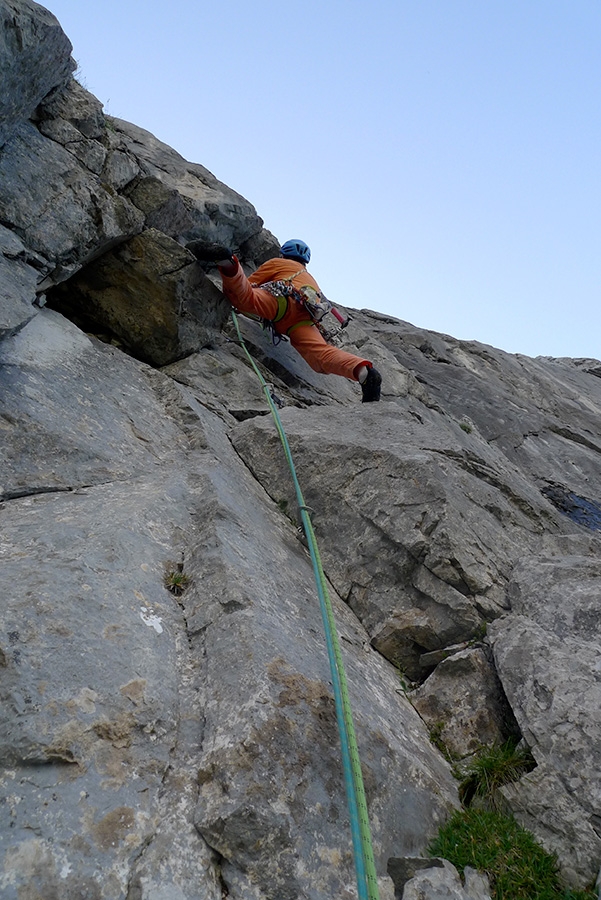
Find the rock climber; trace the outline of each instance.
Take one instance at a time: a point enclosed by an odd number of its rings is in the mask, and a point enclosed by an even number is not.
[[[247,278],[236,256],[227,247],[198,240],[185,245],[199,261],[216,262],[222,279],[224,295],[239,312],[255,314],[271,322],[277,333],[288,336],[291,343],[314,371],[323,374],[337,374],[360,383],[362,390],[362,402],[380,401],[381,376],[370,361],[354,355],[328,343],[310,318],[305,308],[292,297],[288,298],[283,316],[274,322],[281,313],[277,297],[260,286],[294,277],[294,287],[310,286],[319,292],[319,285],[306,270],[311,254],[307,243],[292,238],[281,246],[280,257],[268,260]]]

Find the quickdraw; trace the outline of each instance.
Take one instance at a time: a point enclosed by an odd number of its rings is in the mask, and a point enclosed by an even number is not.
[[[278,303],[276,314],[272,319],[263,319],[263,327],[270,330],[272,334],[272,341],[276,345],[287,337],[296,328],[303,325],[315,325],[327,342],[336,345],[341,344],[340,331],[349,323],[349,316],[343,317],[323,293],[317,290],[311,285],[302,285],[296,288],[292,283],[297,276],[303,273],[302,269],[287,278],[261,284],[260,288],[275,297]],[[276,330],[275,325],[284,318],[289,307],[290,298],[301,305],[309,313],[310,319],[300,321],[296,323],[287,330],[285,335]],[[328,314],[332,314],[337,324],[327,324],[322,321]]]

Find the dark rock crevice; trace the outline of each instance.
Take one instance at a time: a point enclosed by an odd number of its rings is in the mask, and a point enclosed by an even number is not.
[[[91,483],[83,483],[78,485],[56,486],[58,485],[46,486],[33,486],[21,489],[17,488],[6,490],[0,494],[0,503],[4,503],[15,500],[46,494],[57,494],[61,493],[84,494],[89,489],[106,485],[119,483],[119,479],[113,480],[102,481]]]
[[[552,483],[541,490],[541,494],[545,497],[564,515],[577,524],[593,531],[601,531],[601,503],[580,496],[562,485]]]
[[[549,431],[572,442],[585,447],[596,453],[601,453],[601,446],[584,435],[566,426],[550,426]]]

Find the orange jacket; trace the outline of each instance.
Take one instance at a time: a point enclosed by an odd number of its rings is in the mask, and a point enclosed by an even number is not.
[[[304,272],[303,276],[295,279],[293,285],[298,288],[305,285],[309,285],[319,292],[320,290],[319,286],[315,280],[306,270],[303,264],[294,260],[282,258],[277,258],[269,260],[263,264],[253,273],[248,277],[248,281],[255,286],[259,286],[268,282],[275,281],[288,278],[296,272]]]

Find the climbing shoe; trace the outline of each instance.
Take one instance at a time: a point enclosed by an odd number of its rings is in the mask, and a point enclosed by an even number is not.
[[[380,400],[382,378],[380,374],[375,368],[372,367],[368,369],[367,375],[364,381],[361,385],[362,391],[362,402],[375,402]]]
[[[231,250],[219,244],[200,240],[196,240],[185,244],[186,248],[195,256],[197,260],[204,262],[220,262],[233,260],[233,255]]]

